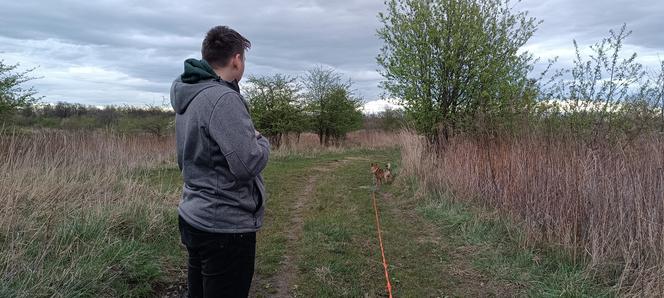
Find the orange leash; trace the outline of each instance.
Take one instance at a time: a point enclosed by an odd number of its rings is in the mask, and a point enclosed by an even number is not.
[[[389,295],[389,298],[392,298],[392,289],[389,277],[388,270],[388,265],[385,256],[380,225],[379,215],[376,203],[376,198],[375,191],[373,191],[372,194],[373,203],[373,207],[375,211],[376,221],[378,236],[381,252],[386,282],[387,291]]]

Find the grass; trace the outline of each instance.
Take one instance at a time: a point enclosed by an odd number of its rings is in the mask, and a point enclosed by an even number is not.
[[[467,255],[464,256],[482,277],[501,282],[513,291],[512,294],[534,297],[611,297],[616,295],[615,289],[601,283],[593,278],[586,269],[585,264],[575,263],[569,254],[551,247],[534,249],[521,246],[524,235],[518,224],[511,222],[489,210],[456,203],[449,199],[449,194],[430,194],[426,202],[418,208],[418,212],[424,217],[434,223],[446,237],[448,244],[454,247],[463,247]]]
[[[255,283],[257,296],[269,297],[281,292],[278,283],[291,274],[286,292],[302,297],[385,296],[385,285],[371,199],[373,188],[369,162],[393,162],[398,181],[383,186],[377,196],[385,247],[395,297],[460,296],[611,296],[616,294],[589,276],[584,266],[577,264],[567,255],[552,248],[533,249],[520,245],[524,236],[520,225],[507,221],[495,212],[453,202],[445,195],[429,194],[411,177],[401,171],[400,152],[395,149],[356,149],[338,148],[330,152],[317,150],[294,154],[275,154],[263,174],[269,191],[264,226],[258,234]],[[135,297],[158,296],[185,282],[186,253],[180,244],[176,208],[180,196],[181,178],[172,156],[171,140],[66,135],[45,137],[33,134],[25,137],[37,139],[14,142],[0,141],[0,157],[10,162],[0,165],[4,173],[0,199],[3,206],[0,230],[0,297],[89,297],[108,296]],[[4,155],[9,148],[23,154]]]
[[[126,206],[101,206],[95,210],[72,213],[50,229],[49,234],[36,234],[40,238],[23,239],[17,236],[11,245],[21,246],[22,256],[5,265],[30,266],[21,270],[5,268],[4,273],[17,272],[0,285],[0,297],[26,297],[49,296],[76,297],[95,297],[101,295],[132,297],[143,297],[154,292],[153,285],[162,282],[169,282],[166,263],[183,259],[183,254],[174,238],[177,233],[177,227],[173,221],[175,214],[173,209],[140,204]]]
[[[370,154],[349,154],[345,158],[364,158],[357,160],[342,160],[332,171],[320,173],[321,177],[318,181],[313,197],[306,209],[303,236],[296,253],[301,256],[298,263],[298,277],[295,283],[297,296],[314,297],[348,296],[355,297],[366,295],[375,296],[383,292],[382,270],[378,263],[373,219],[373,212],[370,199],[371,177],[368,171],[369,160],[384,158],[380,153],[374,152]]]
[[[309,170],[318,160],[315,158],[285,158],[271,160],[269,165],[264,172],[265,183],[270,187],[268,200],[265,202],[266,206],[264,226],[258,235],[257,242],[257,250],[261,252],[257,256],[256,268],[257,274],[264,276],[271,276],[277,273],[282,256],[285,252],[286,236],[286,232],[289,228],[288,221],[288,207],[293,204],[294,197],[301,186],[302,180],[306,178]]]
[[[111,296],[144,297],[158,290],[159,283],[169,283],[173,261],[183,259],[182,252],[178,247],[174,205],[170,200],[172,194],[158,190],[132,173],[132,169],[161,164],[170,148],[168,138],[129,137],[101,134],[33,131],[29,134],[0,136],[0,206],[0,296],[5,297],[86,297]]]
[[[661,195],[664,191],[662,171],[664,164],[661,134],[643,134],[630,141],[589,143],[573,135],[559,134],[524,134],[501,138],[479,138],[471,136],[455,136],[440,152],[432,153],[426,142],[413,133],[401,132],[403,168],[409,175],[415,176],[430,190],[454,194],[453,200],[471,205],[483,206],[500,212],[503,217],[515,220],[523,233],[519,239],[523,247],[551,246],[569,253],[577,264],[581,264],[605,283],[619,289],[620,293],[629,296],[655,296],[664,293],[664,203]]]
[[[324,168],[349,156],[365,155],[370,150],[360,149],[354,149],[329,152],[312,152],[304,154],[290,155],[273,158],[264,172],[264,177],[269,189],[269,195],[266,205],[266,210],[264,226],[258,235],[257,248],[256,275],[258,280],[257,285],[260,289],[259,295],[271,296],[276,291],[274,281],[281,273],[283,257],[288,249],[295,249],[288,246],[288,235],[293,228],[291,220],[297,200],[303,199],[300,194],[306,188],[311,176],[316,174],[317,169]],[[334,183],[339,187],[344,187],[339,181],[332,179],[317,179],[315,190],[325,187],[326,183]],[[304,224],[305,236],[310,227],[310,223],[307,219]],[[312,198],[318,199],[318,192],[310,194]],[[307,206],[306,213],[310,212],[313,206]]]
[[[520,238],[524,237],[517,224],[504,220],[494,212],[451,202],[443,196],[424,193],[410,177],[401,176],[396,184],[384,186],[378,196],[383,234],[393,290],[396,297],[459,296],[487,296],[584,297],[615,296],[612,288],[601,284],[590,276],[583,266],[574,263],[569,256],[551,249],[534,250],[522,247]],[[381,296],[386,293],[370,195],[373,188],[371,177],[368,173],[368,161],[394,162],[398,169],[399,152],[392,150],[347,152],[343,154],[322,155],[303,161],[307,175],[292,178],[299,182],[312,175],[322,175],[323,179],[317,179],[315,194],[305,206],[302,236],[288,253],[298,256],[296,277],[290,289],[294,295],[304,297]],[[292,202],[274,199],[269,207],[286,216],[280,221],[287,223],[292,210],[280,209],[282,202],[291,206]],[[288,246],[285,236],[277,240],[264,239],[263,247],[274,245],[282,249]],[[293,158],[275,164],[274,170],[280,172],[288,168]],[[279,253],[275,250],[271,257],[273,268],[279,268]],[[259,258],[267,251],[259,249]],[[284,274],[276,269],[276,278]],[[297,191],[298,186],[290,186],[291,191]]]

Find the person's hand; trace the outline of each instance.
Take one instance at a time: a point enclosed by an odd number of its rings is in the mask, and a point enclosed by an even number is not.
[[[261,136],[261,133],[256,130],[255,131],[255,137],[258,138]]]

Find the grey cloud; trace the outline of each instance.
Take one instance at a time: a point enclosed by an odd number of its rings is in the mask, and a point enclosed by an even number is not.
[[[276,1],[272,2],[254,1],[231,4],[213,1],[176,4],[171,1],[145,1],[133,4],[121,1],[68,1],[46,4],[35,1],[21,1],[5,5],[0,13],[0,35],[13,40],[20,45],[0,45],[0,52],[22,52],[29,60],[44,61],[38,56],[48,56],[61,62],[53,65],[42,65],[42,68],[70,65],[94,65],[154,82],[169,82],[180,72],[183,58],[198,56],[200,43],[206,30],[217,24],[228,24],[252,40],[254,45],[249,55],[248,74],[283,72],[296,75],[316,64],[330,65],[343,71],[359,68],[366,71],[375,70],[374,56],[379,44],[374,35],[377,26],[376,13],[383,3],[366,1],[352,1],[340,5],[323,1]],[[32,50],[19,44],[26,40],[53,40],[58,48],[45,48],[50,43],[44,42]],[[366,96],[375,97],[378,92],[375,81],[366,85],[363,81],[362,88]],[[139,90],[155,91],[147,87]]]
[[[664,49],[664,36],[658,33],[664,26],[664,19],[660,18],[664,10],[664,3],[658,0],[631,1],[625,0],[599,1],[555,0],[547,1],[532,1],[524,2],[516,7],[522,7],[529,11],[531,15],[543,21],[538,31],[532,39],[532,43],[546,42],[551,39],[558,39],[568,47],[572,46],[572,40],[576,39],[581,44],[590,44],[598,41],[603,37],[607,36],[610,29],[618,30],[623,23],[627,24],[629,30],[634,32],[626,42],[644,47],[660,49]]]
[[[375,59],[381,44],[374,33],[379,24],[376,14],[383,9],[383,1],[355,0],[342,2],[317,0],[238,1],[234,2],[208,1],[177,2],[162,0],[140,1],[45,1],[24,0],[4,3],[0,15],[0,57],[30,65],[40,65],[39,71],[46,77],[35,84],[50,101],[62,99],[96,104],[117,101],[130,101],[133,93],[137,104],[167,96],[169,82],[182,70],[182,61],[189,57],[199,57],[200,44],[205,33],[212,25],[225,24],[234,28],[251,40],[253,45],[248,54],[247,75],[284,73],[295,76],[317,64],[332,66],[353,79],[358,92],[368,99],[377,99],[380,95]],[[635,2],[621,0],[603,1],[553,0],[549,1],[524,1],[516,7],[531,10],[531,15],[545,21],[529,44],[552,53],[571,47],[574,37],[582,43],[592,43],[605,36],[610,28],[617,28],[625,21],[634,32],[628,42],[640,47],[658,50],[664,49],[664,36],[658,32],[664,24],[659,17],[664,9],[664,4],[651,0]],[[70,73],[63,71],[74,67],[97,67],[95,75],[106,76],[110,81],[96,81],[81,76],[76,80],[91,80],[83,83],[67,78]],[[83,88],[104,89],[108,92],[90,91]]]

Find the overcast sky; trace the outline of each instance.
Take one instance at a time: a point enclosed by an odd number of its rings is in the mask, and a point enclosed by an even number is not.
[[[10,64],[20,62],[23,69],[37,67],[34,74],[43,78],[32,82],[47,102],[66,101],[93,105],[120,104],[140,105],[161,103],[168,95],[170,83],[182,70],[182,61],[189,57],[200,58],[200,45],[206,31],[214,25],[228,25],[252,41],[252,49],[248,52],[245,76],[280,73],[299,75],[316,64],[331,66],[352,79],[359,94],[368,102],[380,99],[382,92],[377,85],[381,79],[375,59],[381,44],[374,32],[380,26],[376,14],[383,9],[383,2],[370,0],[352,1],[197,1],[181,2],[161,0],[127,1],[64,1],[4,0],[0,12],[0,58]],[[608,30],[627,23],[633,34],[627,41],[626,50],[639,53],[639,61],[653,69],[658,62],[660,54],[664,60],[664,2],[655,0],[634,1],[616,0],[593,1],[563,0],[542,1],[526,0],[515,7],[530,11],[531,15],[544,21],[526,49],[543,59],[560,56],[559,66],[570,62],[573,53],[572,40],[576,39],[581,46],[594,43],[608,34]],[[386,103],[373,101],[366,107],[370,110],[381,109]]]

